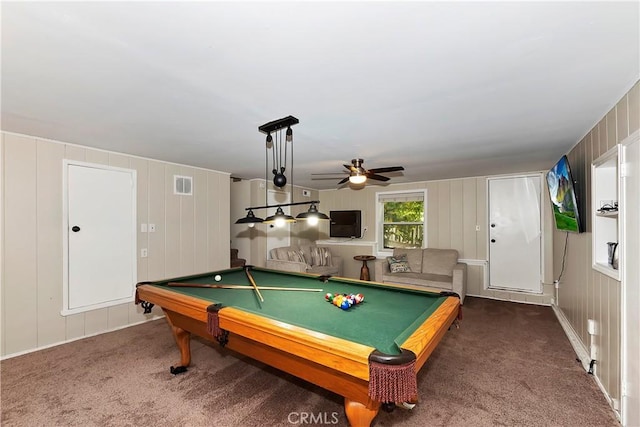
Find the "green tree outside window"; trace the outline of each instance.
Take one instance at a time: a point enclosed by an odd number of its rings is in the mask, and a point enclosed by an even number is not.
[[[401,248],[421,248],[423,243],[424,229],[424,205],[422,201],[411,201],[407,202],[384,202],[384,209],[383,230],[384,246],[385,249]]]

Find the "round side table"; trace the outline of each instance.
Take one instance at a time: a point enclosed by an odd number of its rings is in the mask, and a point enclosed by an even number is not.
[[[356,255],[353,260],[362,261],[363,264],[362,264],[360,276],[360,280],[366,281],[370,281],[370,276],[369,269],[367,265],[367,261],[375,260],[377,256],[369,255]]]

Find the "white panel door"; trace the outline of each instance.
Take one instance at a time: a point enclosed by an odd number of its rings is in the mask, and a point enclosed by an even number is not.
[[[540,176],[531,176],[496,178],[489,179],[489,288],[541,293],[541,241]]]
[[[624,234],[622,252],[623,285],[622,300],[622,327],[623,331],[622,344],[622,422],[623,426],[640,426],[640,335],[638,331],[640,320],[640,265],[640,137],[637,132],[630,137],[631,143],[623,144],[622,159],[622,190],[623,230]]]
[[[67,213],[66,218],[66,282],[63,315],[99,308],[131,301],[134,296],[136,277],[136,250],[135,171],[69,161],[65,163]]]
[[[290,224],[288,223],[281,227],[276,227],[274,224],[266,225],[267,229],[267,259],[271,249],[290,245]],[[267,205],[273,205],[290,203],[290,193],[286,192],[269,190],[267,194]],[[275,214],[277,208],[268,208],[264,216],[267,217]],[[290,215],[290,207],[288,206],[282,208],[285,214]]]

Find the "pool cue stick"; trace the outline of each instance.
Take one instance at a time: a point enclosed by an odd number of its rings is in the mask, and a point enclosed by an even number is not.
[[[245,273],[250,282],[259,298],[261,302],[265,302],[256,283],[250,272],[248,267],[245,267]]]
[[[173,282],[169,282],[167,285],[171,287],[183,287],[206,288],[233,289],[252,290],[254,288],[250,285],[219,284],[209,284],[191,283]],[[270,290],[293,291],[320,292],[324,291],[322,289],[304,288],[293,288],[281,287],[261,286],[260,289],[263,290]]]

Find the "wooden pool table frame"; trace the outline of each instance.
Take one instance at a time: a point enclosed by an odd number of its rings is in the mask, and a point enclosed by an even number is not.
[[[369,426],[377,414],[381,403],[371,399],[368,394],[369,368],[369,356],[375,349],[370,347],[230,307],[224,307],[218,312],[220,328],[228,332],[228,341],[225,347],[341,395],[345,400],[345,412],[352,427]],[[187,367],[191,362],[190,337],[193,333],[207,340],[216,341],[207,330],[207,308],[212,302],[142,283],[137,286],[138,299],[161,307],[172,330],[181,355],[180,365]],[[436,311],[401,344],[402,348],[413,352],[416,356],[416,375],[459,314],[460,306],[458,297],[447,297]],[[386,283],[382,286],[405,288]]]

